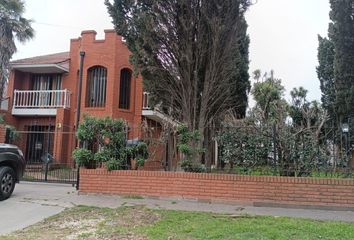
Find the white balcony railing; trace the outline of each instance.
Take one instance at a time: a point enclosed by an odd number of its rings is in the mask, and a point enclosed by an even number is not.
[[[151,109],[151,106],[149,104],[150,93],[148,92],[144,92],[143,95],[143,103],[142,107],[143,105],[143,110],[147,110]]]
[[[14,90],[14,96],[13,109],[47,109],[66,108],[70,108],[70,91],[66,89],[64,90]]]

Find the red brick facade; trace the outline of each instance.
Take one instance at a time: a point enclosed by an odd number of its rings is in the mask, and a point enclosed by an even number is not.
[[[141,77],[137,77],[132,81],[131,90],[131,102],[129,110],[119,109],[118,105],[120,80],[120,73],[121,69],[126,68],[133,70],[133,68],[129,61],[130,52],[120,37],[112,30],[105,30],[105,40],[96,40],[96,31],[83,31],[81,38],[71,40],[70,55],[70,71],[67,77],[70,81],[62,81],[67,82],[68,86],[63,88],[73,89],[72,93],[77,93],[77,82],[80,59],[80,50],[85,52],[83,75],[83,94],[81,104],[82,113],[100,117],[108,116],[114,118],[120,118],[124,119],[132,126],[138,126],[141,124],[142,100],[143,87]],[[85,90],[87,87],[87,74],[88,68],[99,65],[107,68],[107,89],[106,104],[105,108],[89,108],[85,106],[85,102],[86,94]],[[72,106],[77,106],[77,95],[73,95],[72,102]],[[75,114],[73,114],[69,122],[74,122]],[[139,133],[135,132],[131,138],[138,137]],[[72,113],[77,113],[75,109]]]
[[[81,169],[80,174],[80,192],[85,193],[96,193],[130,195],[138,195],[156,197],[173,197],[215,202],[242,203],[249,205],[251,204],[260,206],[275,205],[295,205],[303,207],[308,206],[343,208],[347,208],[354,209],[354,179],[326,179],[279,177],[263,176],[240,176],[234,175],[167,172],[131,171],[114,171]]]
[[[126,120],[130,127],[129,139],[137,139],[141,137],[141,133],[139,129],[143,119],[142,114],[143,89],[142,78],[133,74],[131,80],[130,105],[130,109],[119,109],[119,99],[120,77],[121,70],[126,68],[132,70],[133,68],[129,61],[130,52],[120,36],[119,36],[112,30],[106,30],[104,40],[96,40],[96,31],[83,31],[80,38],[70,40],[70,52],[55,55],[61,57],[67,55],[69,62],[69,72],[62,74],[62,89],[68,89],[71,93],[71,99],[70,108],[64,109],[57,109],[56,116],[49,117],[39,116],[15,116],[11,114],[11,111],[14,98],[14,90],[31,90],[32,85],[31,80],[33,73],[15,69],[11,70],[8,89],[9,103],[9,110],[5,117],[6,122],[14,126],[20,131],[27,131],[29,126],[35,124],[50,125],[55,127],[55,133],[53,151],[54,158],[65,164],[73,164],[71,155],[72,151],[75,147],[76,139],[75,140],[77,105],[79,76],[80,58],[80,51],[85,52],[83,71],[83,79],[81,105],[81,121],[84,114],[99,117],[110,117],[115,119],[120,118]],[[86,95],[88,73],[88,69],[94,66],[101,66],[107,68],[106,102],[104,107],[99,108],[86,107],[85,103]],[[39,57],[16,61],[21,63],[34,64],[36,61],[43,65],[47,56]],[[22,139],[20,143],[16,143],[26,152],[26,139]],[[73,133],[66,135],[62,133]]]

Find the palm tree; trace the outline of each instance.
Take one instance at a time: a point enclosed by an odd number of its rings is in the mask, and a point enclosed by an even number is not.
[[[22,17],[25,9],[23,0],[0,0],[0,100],[3,96],[3,93],[5,85],[7,81],[8,69],[9,62],[12,56],[16,51],[15,39],[22,43],[34,37],[34,31],[31,25],[31,20]]]

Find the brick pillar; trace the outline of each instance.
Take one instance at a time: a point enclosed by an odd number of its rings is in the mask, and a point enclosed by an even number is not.
[[[67,139],[64,132],[65,131],[64,127],[67,121],[68,117],[69,111],[65,109],[57,109],[57,112],[55,124],[54,143],[53,156],[55,160],[62,164],[68,164],[68,159],[66,159],[65,149],[69,148]]]
[[[5,143],[6,137],[6,126],[2,124],[0,126],[0,143]]]

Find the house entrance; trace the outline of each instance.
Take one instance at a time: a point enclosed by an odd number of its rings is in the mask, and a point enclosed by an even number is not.
[[[27,142],[25,152],[25,158],[28,164],[34,164],[43,163],[43,157],[49,156],[47,154],[53,155],[54,133],[54,127],[50,126],[28,126]]]

